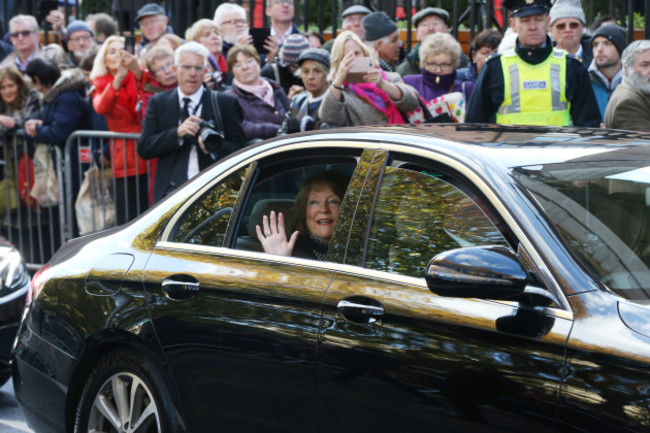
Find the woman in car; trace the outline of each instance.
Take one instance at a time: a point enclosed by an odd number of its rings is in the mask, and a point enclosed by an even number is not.
[[[238,98],[243,114],[243,130],[247,140],[266,139],[276,136],[289,109],[290,102],[286,94],[278,83],[261,76],[260,57],[254,47],[250,45],[235,45],[228,51],[228,65],[234,76],[231,89],[226,92]]]
[[[302,257],[324,261],[327,255],[329,244],[340,209],[341,203],[349,182],[349,178],[338,171],[327,171],[308,178],[302,186],[296,198],[294,207],[297,218],[291,237],[287,238],[284,222],[284,216],[281,212],[277,214],[273,211],[268,215],[263,217],[263,227],[256,226],[257,235],[265,252],[276,255]]]
[[[415,89],[403,82],[399,74],[382,71],[378,66],[363,75],[360,82],[355,82],[348,75],[356,57],[370,57],[370,51],[357,35],[350,31],[343,31],[336,39],[331,52],[331,68],[329,76],[332,84],[326,92],[320,108],[320,117],[322,121],[333,127],[384,124],[394,124],[405,123],[404,113],[415,110],[419,105]]]

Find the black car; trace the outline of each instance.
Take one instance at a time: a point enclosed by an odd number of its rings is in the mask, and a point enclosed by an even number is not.
[[[30,277],[20,252],[8,241],[0,236],[0,387],[11,377],[11,351],[22,316],[30,283]]]
[[[129,225],[69,241],[33,279],[28,306],[14,347],[14,390],[28,422],[37,431],[169,432],[200,431],[356,432],[437,431],[447,432],[650,431],[650,137],[623,131],[466,125],[376,127],[334,130],[279,138],[247,148],[209,168]],[[310,206],[326,206],[316,198],[296,198],[308,178],[335,175],[347,179],[344,193],[324,195],[330,213],[309,223]],[[290,256],[263,252],[269,239],[285,229],[288,236],[303,218],[307,219]],[[315,234],[329,227],[329,239]]]

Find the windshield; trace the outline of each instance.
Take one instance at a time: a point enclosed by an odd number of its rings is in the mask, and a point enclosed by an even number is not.
[[[634,301],[650,301],[650,161],[634,161],[578,162],[522,167],[515,169],[515,177],[537,200],[559,232],[586,266],[594,272],[602,283],[621,296]]]

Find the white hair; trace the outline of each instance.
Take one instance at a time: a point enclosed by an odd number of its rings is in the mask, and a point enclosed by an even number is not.
[[[634,61],[637,55],[638,55],[645,51],[650,50],[650,40],[638,40],[629,44],[625,49],[621,55],[621,60],[624,70],[626,76],[629,72],[633,70]]]
[[[227,13],[239,13],[246,20],[246,10],[241,6],[237,4],[233,3],[229,3],[225,2],[227,3],[223,3],[216,8],[214,16],[214,20],[220,27],[223,23],[222,22],[223,16]]]
[[[39,27],[37,21],[35,17],[31,15],[17,15],[10,19],[9,24],[10,31],[12,27],[17,23],[23,23],[21,22],[28,23],[32,27],[32,31],[37,32],[39,31]]]
[[[180,58],[183,53],[188,52],[201,56],[204,60],[204,66],[207,66],[208,62],[208,58],[210,54],[208,49],[203,45],[198,42],[192,41],[184,44],[180,46],[175,50],[174,55],[174,61],[176,65],[180,64]]]

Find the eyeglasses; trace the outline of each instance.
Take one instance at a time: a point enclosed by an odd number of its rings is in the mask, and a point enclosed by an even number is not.
[[[233,19],[235,18],[228,20],[224,20],[221,24],[221,25],[225,24],[238,25],[245,25],[247,24],[247,20],[245,19]]]
[[[269,2],[273,5],[282,5],[293,6],[294,3],[293,0],[272,0]]]
[[[162,72],[167,71],[172,69],[172,65],[170,64],[166,65],[162,65],[156,68],[156,72]],[[188,65],[180,65],[183,66],[190,66]],[[190,69],[185,69],[188,70]]]
[[[15,33],[10,33],[10,37],[14,38],[18,38],[20,36],[25,37],[25,38],[34,33],[33,31],[29,30],[22,30],[24,31],[13,32]]]
[[[452,68],[452,63],[442,63],[428,62],[424,62],[424,66],[427,68],[434,70],[438,70],[438,69],[442,71],[448,70]]]
[[[568,25],[570,29],[575,30],[579,28],[580,27],[580,23],[576,22],[570,22],[572,23],[568,23]],[[559,23],[554,26],[559,30],[563,30],[567,27],[567,23]]]
[[[75,43],[78,42],[87,42],[91,40],[92,39],[90,35],[81,35],[83,36],[72,37],[67,41]]]
[[[153,17],[155,18],[141,19],[139,22],[139,26],[142,27],[147,27],[155,24],[161,21],[162,21],[162,17]]]
[[[182,70],[186,72],[189,72],[193,70],[198,73],[204,72],[205,66],[179,64],[178,67]]]

